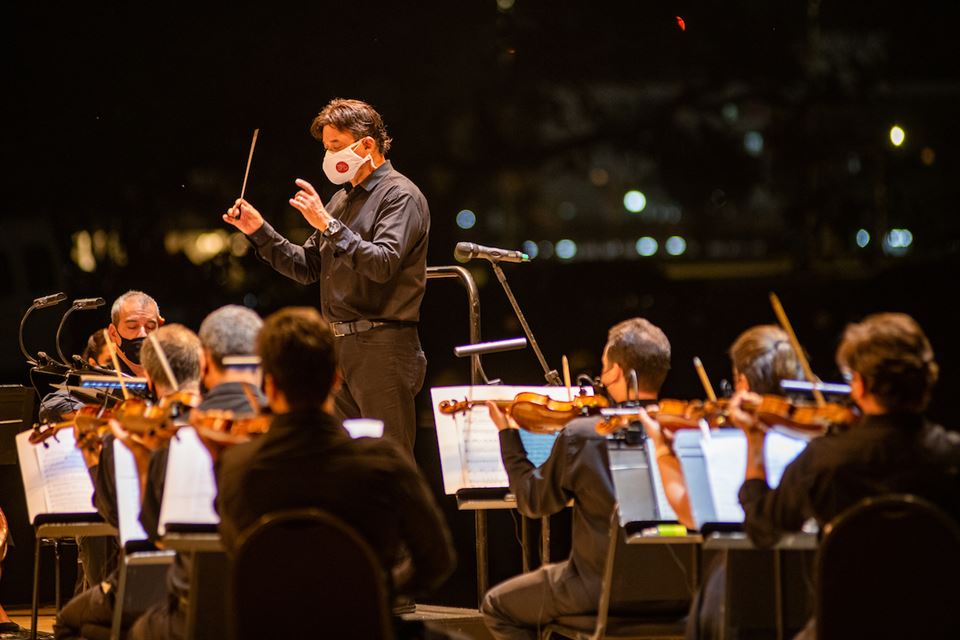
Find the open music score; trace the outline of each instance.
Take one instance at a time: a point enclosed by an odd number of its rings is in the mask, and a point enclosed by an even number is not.
[[[485,406],[477,406],[466,412],[450,415],[439,413],[438,404],[445,400],[509,400],[519,393],[526,391],[547,395],[559,401],[566,401],[568,393],[566,387],[502,386],[456,386],[452,387],[438,387],[431,389],[445,493],[451,495],[462,489],[495,488],[507,487],[509,483],[501,458],[498,432]],[[535,434],[520,430],[520,436],[531,462],[538,466],[548,458],[557,434]]]
[[[746,439],[744,433],[738,429],[720,429],[705,435],[700,431],[686,430],[677,432],[674,447],[681,463],[696,526],[701,529],[704,524],[726,523],[743,523],[744,513],[739,501],[739,491],[744,481],[744,471],[746,467]],[[778,486],[786,466],[803,451],[808,441],[789,437],[777,432],[769,432],[766,437],[764,450],[768,484],[772,487]]]
[[[66,429],[47,442],[48,446],[30,444],[28,439],[31,432],[26,430],[16,436],[17,450],[27,502],[28,514],[31,523],[35,523],[38,515],[55,514],[97,514],[92,502],[94,488],[80,450],[76,448],[72,431]]]
[[[166,472],[163,497],[159,519],[158,532],[161,536],[166,534],[169,525],[208,525],[212,528],[219,523],[219,517],[214,508],[214,503],[217,493],[212,458],[200,440],[195,429],[191,427],[181,427],[177,433],[177,437],[171,440]]]

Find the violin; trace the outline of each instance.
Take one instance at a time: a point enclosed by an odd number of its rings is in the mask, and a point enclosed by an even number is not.
[[[253,436],[265,434],[269,429],[274,415],[263,413],[248,415],[239,415],[232,411],[220,410],[204,410],[194,409],[189,413],[188,423],[195,428],[200,436],[217,444],[226,445],[240,444],[251,440]]]
[[[176,431],[176,426],[172,424],[172,419],[184,414],[186,409],[192,409],[200,404],[201,398],[198,393],[190,391],[178,391],[161,398],[156,404],[144,399],[132,397],[125,400],[114,410],[114,417],[126,431],[138,434],[153,435],[161,431]]]
[[[683,429],[700,429],[704,423],[710,428],[717,428],[726,422],[726,410],[727,400],[709,401],[694,400],[688,401],[672,399],[662,399],[655,404],[643,409],[658,421],[662,430],[672,432]],[[635,407],[624,407],[600,412],[606,419],[596,425],[597,434],[608,436],[626,427],[639,418]]]
[[[838,403],[825,403],[821,405],[807,401],[798,401],[785,397],[768,394],[762,396],[758,404],[743,402],[741,409],[756,416],[759,421],[770,428],[795,438],[808,439],[821,436],[834,429],[843,429],[853,424],[859,417],[852,407]],[[728,424],[728,411],[729,399],[713,401],[663,399],[654,407],[645,410],[656,419],[664,431],[673,432],[682,429],[700,429],[703,424],[712,429]],[[638,413],[627,408],[607,412],[607,419],[597,424],[597,432],[602,435],[610,435],[626,427],[638,417]]]
[[[570,401],[560,401],[545,395],[532,392],[521,392],[511,400],[492,400],[497,406],[516,421],[522,429],[535,433],[555,433],[563,429],[570,420],[578,417],[598,414],[600,410],[609,406],[609,401],[603,396],[588,395],[582,392]],[[442,401],[437,407],[442,414],[449,415],[468,411],[473,407],[486,404],[487,400],[471,400],[465,399],[461,401],[451,400]]]
[[[56,423],[43,423],[34,425],[28,440],[32,445],[40,444],[53,437],[62,429],[76,427],[76,447],[89,449],[93,447],[109,429],[109,421],[115,418],[114,410],[107,408],[102,405],[86,405],[81,407],[66,420]]]

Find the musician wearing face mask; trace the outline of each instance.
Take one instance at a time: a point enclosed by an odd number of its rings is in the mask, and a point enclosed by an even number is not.
[[[758,325],[748,329],[739,335],[729,349],[735,390],[741,393],[768,394],[781,395],[780,381],[786,379],[800,379],[803,375],[800,363],[783,329],[774,325]],[[719,554],[705,569],[702,587],[695,597],[688,618],[686,636],[689,640],[724,637],[725,613],[723,609],[730,580],[738,580],[741,572],[728,579],[727,557]],[[643,413],[641,420],[648,436],[655,447],[657,461],[663,479],[665,494],[684,525],[692,529],[697,528],[693,521],[680,461],[673,450],[671,434],[661,429],[657,421]],[[734,583],[733,589],[740,591],[755,588],[755,581],[750,584]]]
[[[111,321],[107,329],[111,339],[118,347],[117,354],[121,369],[126,375],[143,376],[143,370],[139,363],[140,348],[147,335],[162,325],[164,320],[160,314],[157,302],[149,295],[141,291],[131,290],[118,297],[111,306]],[[39,418],[41,422],[59,422],[64,420],[65,415],[73,412],[85,404],[83,400],[76,398],[68,390],[57,390],[44,397],[39,407]],[[102,354],[98,353],[94,355],[100,363]],[[112,363],[107,363],[107,367],[112,369]]]
[[[547,460],[539,468],[530,463],[519,435],[517,423],[492,403],[487,405],[499,432],[502,461],[507,472],[511,492],[516,496],[518,510],[526,517],[541,518],[561,511],[573,499],[571,555],[569,559],[513,578],[492,588],[486,595],[481,608],[486,626],[497,640],[533,639],[539,637],[538,629],[564,615],[590,614],[597,611],[611,519],[616,500],[609,464],[606,438],[595,431],[600,417],[578,418],[568,423],[558,437]],[[643,318],[632,318],[611,328],[602,357],[603,371],[600,378],[612,400],[617,403],[636,399],[642,404],[654,403],[670,367],[670,343],[660,329]],[[637,374],[637,391],[633,390],[629,378],[631,369]]]
[[[289,202],[315,230],[302,246],[291,243],[274,229],[248,201],[238,200],[223,219],[246,234],[260,257],[280,273],[305,285],[320,281],[320,311],[333,328],[344,383],[336,398],[336,413],[339,418],[362,417],[381,419],[385,424],[384,434],[412,453],[416,429],[414,399],[424,380],[426,361],[420,346],[417,327],[426,278],[426,257],[430,222],[427,202],[415,184],[395,170],[386,156],[391,142],[380,115],[372,106],[357,100],[333,99],[311,124],[311,133],[327,149],[322,168],[330,182],[343,186],[325,206],[310,183],[297,179],[299,190]]]

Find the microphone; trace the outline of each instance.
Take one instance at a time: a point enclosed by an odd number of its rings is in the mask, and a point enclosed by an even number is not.
[[[58,304],[67,298],[66,294],[62,292],[52,294],[36,298],[33,302],[35,309],[41,309]]]
[[[465,261],[475,258],[483,258],[495,263],[499,261],[521,263],[530,261],[529,256],[521,251],[514,251],[496,248],[487,247],[467,242],[461,242],[456,245],[454,255],[458,260]]]
[[[93,309],[103,306],[105,302],[104,298],[100,297],[95,298],[77,299],[73,301],[72,306],[73,308],[78,310]]]

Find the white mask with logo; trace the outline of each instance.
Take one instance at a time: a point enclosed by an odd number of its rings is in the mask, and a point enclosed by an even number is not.
[[[370,154],[362,158],[352,149],[361,141],[358,141],[336,152],[326,151],[323,163],[323,170],[327,178],[334,184],[340,185],[350,181],[354,178],[360,167],[369,160],[373,165],[373,160]]]

